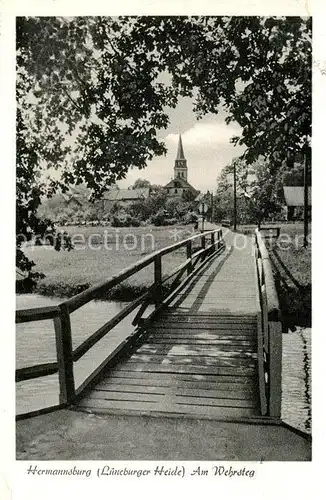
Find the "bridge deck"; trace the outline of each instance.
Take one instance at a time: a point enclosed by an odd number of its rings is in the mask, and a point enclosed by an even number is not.
[[[99,413],[150,414],[195,416],[199,418],[244,418],[260,416],[258,388],[257,359],[257,312],[258,308],[254,262],[249,239],[245,249],[236,250],[226,238],[226,243],[230,245],[223,255],[209,263],[175,299],[168,309],[147,328],[141,344],[132,351],[129,358],[123,361],[105,375],[99,384],[78,404],[80,408]]]

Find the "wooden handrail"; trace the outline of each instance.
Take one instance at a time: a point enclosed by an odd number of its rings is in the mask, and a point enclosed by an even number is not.
[[[32,379],[54,374],[58,372],[58,365],[56,361],[51,363],[47,363],[31,366],[16,369],[15,378],[15,382],[19,382]]]
[[[58,306],[47,306],[45,307],[38,307],[30,309],[21,309],[16,311],[16,322],[17,324],[26,322],[46,320],[55,318],[59,314],[60,310]]]
[[[69,404],[73,402],[77,394],[74,383],[73,362],[78,360],[92,347],[123,319],[141,304],[144,312],[154,292],[156,307],[160,308],[165,300],[162,294],[162,285],[167,281],[177,275],[172,285],[172,289],[179,281],[182,274],[186,271],[188,275],[187,280],[197,271],[196,264],[207,255],[213,255],[223,247],[222,242],[222,229],[215,229],[204,233],[200,233],[157,251],[156,251],[103,282],[93,286],[85,291],[55,306],[43,307],[16,311],[16,323],[49,319],[54,320],[57,355],[57,362],[37,365],[16,370],[16,381],[22,381],[59,372],[60,404]],[[74,350],[72,348],[72,339],[70,319],[70,314],[98,296],[99,292],[110,289],[119,284],[126,279],[154,262],[154,283],[145,293],[133,301],[95,332]],[[182,247],[186,247],[187,259],[166,276],[162,277],[162,257]],[[200,238],[201,246],[193,253],[192,241]],[[86,380],[90,381],[100,370],[100,366]],[[207,246],[206,239],[209,235],[212,241]]]
[[[119,273],[104,281],[98,284],[93,286],[65,301],[66,304],[70,313],[76,310],[83,305],[92,300],[101,292],[108,290],[116,286],[129,277],[148,266],[150,264],[155,261],[155,258],[164,256],[182,247],[187,245],[187,242],[201,238],[209,235],[213,232],[218,233],[221,229],[217,229],[203,233],[200,233],[169,246],[154,252],[119,272]]]
[[[259,230],[256,228],[256,239],[259,253],[262,260],[262,264],[264,273],[264,282],[266,286],[267,301],[268,307],[268,318],[272,321],[280,321],[281,317],[278,297],[277,293],[274,279],[273,274],[272,267],[268,251]]]
[[[256,229],[255,236],[257,248],[256,253],[257,274],[261,309],[261,313],[259,322],[260,326],[258,333],[261,337],[264,356],[259,358],[258,361],[261,377],[261,369],[263,365],[267,377],[264,381],[266,385],[266,393],[268,396],[268,412],[270,416],[279,418],[281,416],[282,374],[282,329],[280,307],[273,275],[271,263],[268,252],[259,230]]]

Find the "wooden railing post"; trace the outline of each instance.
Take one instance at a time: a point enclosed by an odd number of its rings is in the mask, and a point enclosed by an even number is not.
[[[203,235],[201,237],[201,248],[204,250],[206,247],[206,237],[207,236]],[[203,261],[205,259],[206,253],[207,252],[203,252],[201,260]]]
[[[217,246],[218,250],[221,246],[222,244],[222,230],[220,230],[222,229],[218,230],[217,237],[218,242]]]
[[[211,252],[213,253],[216,249],[215,240],[215,234],[217,234],[213,232],[212,234],[211,232],[211,244],[213,245],[212,248]]]
[[[268,252],[264,243],[258,230],[256,230],[257,258],[257,262],[258,278],[260,290],[259,291],[261,300],[262,314],[263,341],[264,353],[266,354],[268,382],[268,411],[270,417],[281,418],[282,377],[282,328],[281,317],[278,298],[274,280],[272,268]]]
[[[192,258],[192,241],[188,241],[186,245],[186,252],[187,260]],[[193,268],[192,263],[192,262],[191,259],[187,267],[187,275],[190,275],[192,271]]]
[[[56,339],[56,345],[60,392],[59,397],[60,404],[71,404],[75,397],[75,387],[73,369],[72,344],[71,329],[70,317],[68,309],[65,303],[59,305],[60,312],[58,316],[54,318],[55,335]]]
[[[161,255],[156,255],[154,261],[154,273],[155,295],[155,304],[157,308],[161,303],[162,299],[162,260]]]
[[[277,320],[269,321],[268,323],[269,337],[269,416],[280,418],[281,416],[282,381],[282,326],[281,321]]]

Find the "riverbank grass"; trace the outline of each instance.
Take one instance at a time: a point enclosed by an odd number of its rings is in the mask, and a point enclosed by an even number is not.
[[[35,293],[49,296],[70,297],[85,290],[91,286],[108,279],[119,272],[155,251],[194,235],[193,226],[189,226],[157,228],[153,227],[135,228],[88,227],[74,227],[63,228],[72,238],[75,248],[71,251],[62,250],[58,252],[49,246],[38,246],[25,249],[26,255],[36,263],[35,270],[44,274],[45,278],[39,280],[34,290]],[[131,300],[145,291],[154,282],[154,263],[135,274],[103,296],[99,297],[104,299]],[[171,272],[186,259],[186,251],[184,247],[162,258],[163,277]]]
[[[274,224],[280,227],[280,236],[276,238],[272,236],[274,231],[264,232],[266,246],[269,252],[273,267],[273,271],[282,313],[283,321],[285,330],[289,329],[293,329],[297,326],[307,327],[311,327],[312,306],[311,302],[312,292],[311,259],[311,228],[309,224],[308,246],[304,249],[303,244],[303,231],[304,233],[303,221],[290,224]],[[255,226],[245,225],[247,226],[239,226],[238,231],[248,235],[253,234],[255,230]]]

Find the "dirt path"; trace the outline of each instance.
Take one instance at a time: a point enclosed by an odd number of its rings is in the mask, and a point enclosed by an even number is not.
[[[255,425],[221,422],[205,420],[147,417],[114,416],[104,417],[68,410],[62,410],[53,413],[18,422],[17,427],[17,459],[27,460],[192,460],[299,461],[311,459],[311,447],[308,440],[281,426],[267,425]]]

